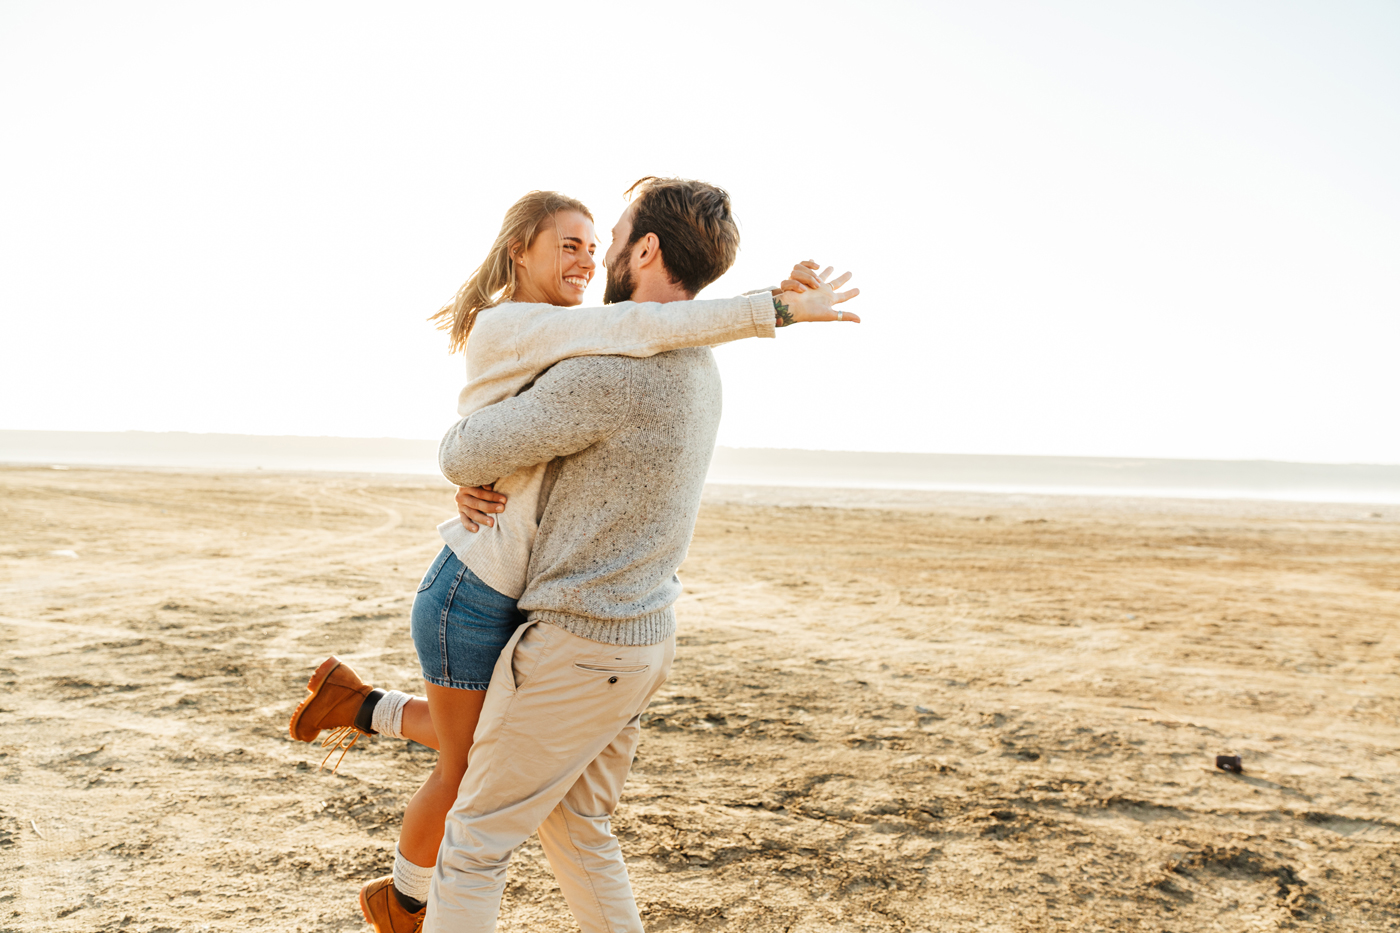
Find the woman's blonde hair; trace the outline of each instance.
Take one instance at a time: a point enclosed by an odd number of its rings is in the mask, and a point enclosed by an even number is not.
[[[579,201],[554,191],[530,191],[507,210],[500,230],[485,259],[458,291],[453,299],[428,319],[450,333],[449,352],[463,351],[479,311],[513,299],[517,286],[514,254],[530,248],[546,222],[562,211],[578,211],[593,221],[592,213]]]

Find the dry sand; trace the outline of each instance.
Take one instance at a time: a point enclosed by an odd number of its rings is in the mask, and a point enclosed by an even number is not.
[[[616,820],[649,930],[1159,931],[1400,929],[1400,517],[1395,508],[732,489],[712,491],[686,566],[676,670],[651,711],[639,759]],[[388,869],[401,805],[432,765],[431,751],[388,739],[362,742],[334,776],[317,772],[315,748],[288,740],[285,724],[311,668],[333,649],[382,685],[413,689],[417,675],[405,618],[419,576],[438,547],[431,527],[449,508],[444,486],[420,479],[11,468],[0,475],[0,931],[363,930],[354,897],[360,882]],[[535,843],[521,850],[506,894],[503,930],[574,930]],[[1214,770],[1215,754],[1242,754],[1244,776]]]

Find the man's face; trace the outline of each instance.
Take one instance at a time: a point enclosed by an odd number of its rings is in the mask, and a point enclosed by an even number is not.
[[[612,229],[612,242],[603,260],[607,271],[603,301],[607,304],[630,300],[636,288],[636,284],[631,272],[628,243],[632,230],[632,220],[633,204],[629,204]]]

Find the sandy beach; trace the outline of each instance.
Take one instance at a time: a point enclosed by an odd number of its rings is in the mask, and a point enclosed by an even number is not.
[[[616,821],[650,931],[1087,931],[1400,930],[1400,507],[713,486],[685,567],[677,665],[647,717],[645,738]],[[420,575],[440,546],[432,526],[451,511],[448,486],[426,478],[11,467],[0,475],[0,931],[366,930],[354,899],[360,883],[389,869],[401,807],[433,764],[432,751],[397,740],[362,740],[335,773],[318,772],[319,749],[290,740],[285,727],[311,669],[332,650],[379,685],[421,691],[406,615]],[[510,931],[575,930],[537,845],[528,843],[513,866],[500,928]],[[1213,768],[1218,754],[1242,755],[1241,776]]]

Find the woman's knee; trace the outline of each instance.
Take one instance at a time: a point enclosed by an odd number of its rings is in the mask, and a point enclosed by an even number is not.
[[[454,795],[460,785],[467,770],[467,756],[464,752],[459,759],[448,760],[445,756],[440,756],[439,760],[427,782],[446,790],[450,789]]]

